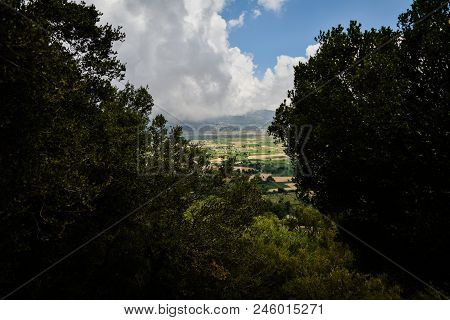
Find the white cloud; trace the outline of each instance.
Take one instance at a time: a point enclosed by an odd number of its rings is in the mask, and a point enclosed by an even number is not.
[[[244,25],[245,13],[246,12],[242,12],[239,17],[238,19],[232,19],[228,21],[228,26],[231,28],[237,27],[239,28],[243,26]]]
[[[318,51],[320,47],[320,43],[316,43],[318,44],[310,45],[308,46],[306,50],[306,54],[308,58],[313,57]]]
[[[258,4],[265,8],[266,10],[278,12],[282,7],[286,1],[287,0],[258,0]]]
[[[275,67],[266,70],[262,78],[255,77],[256,66],[251,54],[245,53],[236,47],[231,47],[228,41],[227,23],[220,14],[225,4],[225,0],[137,0],[133,1],[121,0],[92,0],[103,14],[102,21],[122,26],[126,36],[125,42],[117,45],[120,59],[127,64],[126,79],[137,85],[148,85],[156,103],[179,119],[194,119],[198,120],[214,116],[239,114],[258,109],[276,109],[287,95],[287,90],[293,87],[293,66],[300,61],[307,61],[305,57],[278,56]]]
[[[257,9],[255,9],[252,11],[254,19],[255,18],[256,18],[262,15],[261,10],[260,10],[256,8]]]

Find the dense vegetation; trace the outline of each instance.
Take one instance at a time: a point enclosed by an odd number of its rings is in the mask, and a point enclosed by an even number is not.
[[[258,183],[247,176],[227,176],[228,170],[211,171],[207,165],[206,152],[183,138],[181,127],[168,128],[162,115],[149,120],[153,104],[148,88],[136,88],[129,83],[120,89],[113,84],[124,78],[125,69],[112,49],[115,42],[124,40],[124,34],[109,25],[100,25],[98,11],[92,6],[60,0],[1,1],[0,56],[0,172],[0,293],[3,297],[52,264],[57,264],[13,293],[9,298],[121,298],[298,298],[399,298],[402,292],[395,283],[379,273],[375,275],[358,271],[349,248],[337,240],[337,227],[311,206],[272,201],[264,197]],[[339,29],[335,33],[346,35]],[[319,202],[318,206],[329,210]]]
[[[304,177],[297,173],[296,179],[303,199],[334,219],[344,228],[371,245],[420,278],[447,293],[450,289],[446,253],[450,244],[449,229],[450,178],[449,165],[450,126],[449,107],[449,45],[450,33],[448,0],[416,0],[409,11],[399,16],[398,31],[387,28],[374,29],[363,31],[358,23],[352,21],[347,29],[339,26],[320,34],[317,40],[320,44],[320,51],[306,63],[299,64],[295,69],[294,89],[289,92],[289,100],[281,105],[269,131],[284,143],[288,154],[295,163],[300,163],[304,152],[313,172],[312,176]],[[359,265],[368,271],[387,272],[403,283],[410,292],[424,285],[350,235],[343,232],[344,239],[358,252]],[[296,143],[296,129],[306,124],[314,126],[312,134],[306,145]]]

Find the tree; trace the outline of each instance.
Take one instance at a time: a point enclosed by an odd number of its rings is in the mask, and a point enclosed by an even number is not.
[[[236,157],[232,156],[229,156],[225,158],[224,157],[221,164],[219,168],[219,171],[223,177],[225,177],[233,175],[234,170],[234,166],[236,162]]]
[[[175,295],[179,298],[268,299],[275,297],[280,299],[379,298],[399,298],[399,288],[391,285],[382,278],[356,272],[352,269],[352,255],[348,249],[336,240],[336,228],[324,219],[318,211],[308,206],[295,206],[289,217],[277,218],[272,212],[275,206],[269,201],[264,200],[256,182],[244,177],[235,177],[205,198],[194,202],[183,212],[182,217],[174,227],[179,234],[172,239],[177,239],[176,250],[172,251],[172,261],[176,261],[169,270],[177,289]]]
[[[304,200],[308,200],[312,190],[314,196],[311,201],[323,212],[332,215],[345,227],[411,271],[449,291],[447,272],[442,259],[449,244],[448,230],[449,174],[448,130],[450,126],[448,114],[449,8],[447,1],[430,1],[416,0],[408,11],[400,16],[398,32],[385,27],[363,31],[358,23],[352,21],[346,31],[341,25],[321,34],[317,39],[320,44],[319,52],[306,63],[301,63],[295,67],[294,89],[288,95],[291,102],[284,102],[278,110],[269,131],[285,144],[287,152],[295,163],[300,163],[304,151],[313,172],[311,177],[297,175],[296,180]],[[378,260],[375,254],[353,239],[346,238],[360,250],[365,268],[378,270],[392,266],[383,259]],[[296,139],[295,129],[306,124],[313,125],[313,131],[304,148]],[[409,286],[416,284],[413,278]]]
[[[0,3],[0,13],[3,22],[0,31],[1,52],[0,83],[2,106],[0,113],[0,191],[0,214],[1,224],[0,248],[3,253],[0,261],[2,294],[23,282],[112,223],[127,212],[146,201],[174,181],[174,177],[142,177],[137,171],[136,139],[138,135],[153,135],[148,130],[148,116],[152,110],[153,100],[147,88],[136,88],[128,83],[121,91],[111,81],[123,79],[124,67],[112,49],[114,42],[123,40],[124,34],[111,26],[98,24],[100,13],[92,6],[60,0],[37,0],[33,1],[8,1]],[[72,294],[86,292],[86,287],[79,289],[99,271],[86,269],[86,261],[100,266],[111,241],[105,241],[90,250],[88,254],[71,262],[81,278],[71,277],[72,269],[60,270],[59,276],[51,275],[20,292],[28,297],[36,292],[38,297],[63,295],[59,280],[73,286]],[[187,145],[180,137],[179,130],[174,129],[169,139],[183,148]],[[195,149],[189,147],[185,154],[192,154]]]
[[[388,285],[384,279],[370,276],[353,271],[350,267],[352,259],[350,251],[335,240],[335,228],[331,225],[327,225],[316,210],[312,210],[313,215],[322,225],[318,228],[314,228],[311,224],[300,222],[309,208],[300,208],[295,211],[296,218],[286,218],[281,220],[273,215],[258,216],[242,236],[249,245],[249,255],[242,258],[240,264],[241,268],[236,276],[236,281],[243,290],[237,291],[241,298],[248,298],[269,299],[274,296],[285,299],[394,299],[399,297],[399,288]]]

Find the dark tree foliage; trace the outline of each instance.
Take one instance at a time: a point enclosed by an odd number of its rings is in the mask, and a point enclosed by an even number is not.
[[[0,175],[1,267],[0,286],[4,294],[104,228],[173,182],[173,178],[157,176],[145,178],[137,173],[136,142],[138,135],[152,135],[152,126],[147,130],[147,117],[151,112],[153,101],[146,88],[136,88],[129,84],[121,91],[110,83],[123,78],[124,67],[117,59],[112,47],[114,42],[123,40],[124,34],[108,25],[98,25],[100,13],[94,7],[60,0],[37,1],[2,1],[0,12],[2,23],[0,31],[1,90],[0,129]],[[78,266],[76,262],[69,268],[75,275],[72,280],[67,274],[65,285],[84,284],[94,275],[86,271],[90,263],[101,264],[103,251],[93,251],[98,257]],[[164,139],[173,141],[183,148],[188,146],[177,128]],[[38,281],[34,285],[42,295],[59,276]],[[87,276],[82,281],[77,274]],[[56,290],[51,296],[58,297]]]
[[[294,89],[288,95],[291,102],[285,102],[279,108],[269,131],[284,143],[287,151],[294,163],[301,163],[303,151],[313,172],[311,177],[297,175],[296,179],[305,200],[311,199],[315,206],[324,213],[333,215],[343,226],[415,274],[442,289],[449,291],[448,266],[444,262],[450,243],[448,233],[450,227],[449,208],[450,199],[449,132],[450,125],[449,106],[449,45],[450,33],[448,1],[440,0],[416,0],[408,11],[400,16],[397,31],[385,27],[363,31],[360,25],[352,21],[347,29],[339,26],[320,34],[317,40],[320,44],[319,52],[306,63],[300,63],[295,69]],[[351,237],[346,238],[360,250],[363,265],[370,270],[389,270],[410,283],[406,286],[412,288],[421,283],[410,277]],[[306,124],[313,126],[313,131],[303,150],[302,145],[296,141],[296,129]]]

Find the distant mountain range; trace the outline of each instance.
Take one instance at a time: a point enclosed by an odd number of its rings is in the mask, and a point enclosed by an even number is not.
[[[197,130],[207,130],[209,128],[221,131],[229,131],[244,130],[248,131],[266,129],[270,124],[274,116],[275,112],[270,110],[259,110],[250,112],[243,115],[233,116],[227,116],[217,117],[195,122],[196,121],[184,121],[182,127],[186,130],[192,129]]]

